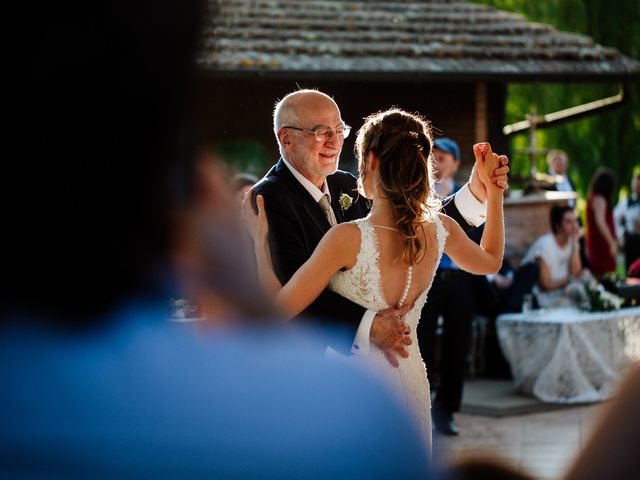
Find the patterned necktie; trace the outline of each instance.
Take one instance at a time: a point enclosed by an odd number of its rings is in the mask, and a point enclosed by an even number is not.
[[[329,197],[326,193],[319,201],[318,203],[331,226],[336,226],[337,222],[335,215],[331,207],[329,200]]]

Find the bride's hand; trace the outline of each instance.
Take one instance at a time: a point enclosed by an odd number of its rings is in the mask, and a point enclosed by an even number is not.
[[[268,221],[266,212],[264,206],[264,199],[262,195],[258,195],[256,198],[256,202],[258,209],[258,213],[256,214],[251,204],[251,200],[253,196],[253,187],[245,195],[242,205],[242,218],[254,242],[266,240],[268,232]]]
[[[496,178],[496,171],[501,168],[507,168],[508,159],[504,156],[498,155],[493,152],[489,143],[483,142],[474,145],[473,149],[476,161],[475,167],[480,181],[488,192],[493,189],[505,189],[507,186],[506,174],[503,179],[500,177]]]

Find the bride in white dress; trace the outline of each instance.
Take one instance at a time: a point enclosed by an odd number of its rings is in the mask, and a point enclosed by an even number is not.
[[[428,123],[420,117],[396,108],[370,116],[358,133],[356,144],[360,170],[359,188],[364,196],[373,200],[371,211],[367,218],[333,226],[323,238],[311,257],[283,287],[273,272],[267,239],[268,227],[262,196],[257,197],[258,215],[246,207],[244,216],[254,239],[259,272],[262,283],[276,294],[276,301],[289,318],[303,311],[329,284],[331,289],[370,310],[379,311],[395,306],[412,305],[411,310],[406,314],[408,355],[396,369],[391,365],[382,351],[372,344],[368,355],[348,357],[356,362],[363,362],[390,383],[401,403],[415,419],[429,451],[431,447],[431,422],[429,386],[416,335],[418,321],[442,253],[446,252],[461,268],[476,274],[496,273],[502,264],[504,237],[502,201],[504,184],[494,184],[490,177],[499,160],[487,143],[474,145],[474,151],[479,177],[487,190],[487,218],[480,246],[471,241],[455,221],[440,212],[440,202],[433,188],[432,136]]]

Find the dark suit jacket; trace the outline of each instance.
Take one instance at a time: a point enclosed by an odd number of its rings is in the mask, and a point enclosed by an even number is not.
[[[254,187],[254,194],[263,195],[269,222],[269,244],[276,274],[282,283],[286,283],[311,255],[325,233],[329,230],[330,226],[319,205],[293,175],[281,159]],[[301,318],[316,318],[348,329],[353,335],[345,337],[344,343],[339,345],[331,344],[333,348],[346,354],[350,352],[352,340],[366,309],[329,290],[325,289],[321,295],[302,313]],[[369,209],[365,198],[358,195],[356,188],[356,178],[349,173],[339,170],[327,178],[333,208],[338,224],[367,216]],[[450,197],[445,211],[462,225],[469,227],[459,213]],[[350,195],[353,199],[352,205],[344,212],[339,204],[339,198],[342,193]]]

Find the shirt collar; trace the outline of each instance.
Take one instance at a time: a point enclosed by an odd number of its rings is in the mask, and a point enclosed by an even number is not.
[[[329,202],[331,202],[331,197],[326,178],[322,186],[322,190],[319,189],[299,172],[282,157],[283,162],[293,175],[298,181],[310,194],[316,202],[319,202],[321,198],[325,195],[329,195]]]

